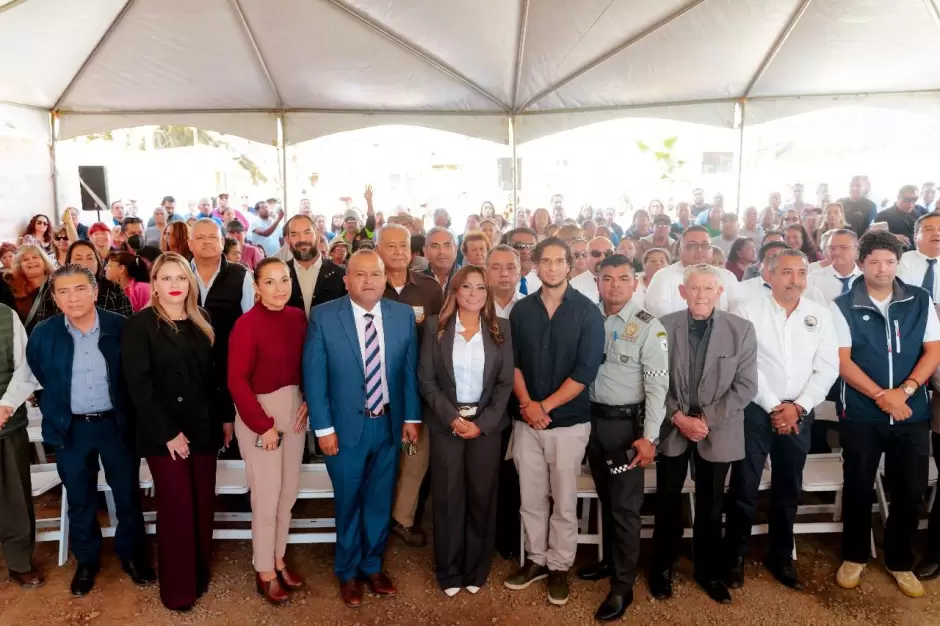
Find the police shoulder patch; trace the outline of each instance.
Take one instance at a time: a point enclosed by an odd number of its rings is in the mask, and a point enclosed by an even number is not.
[[[650,322],[655,318],[652,314],[643,309],[641,309],[635,313],[635,316],[642,321],[646,323]]]

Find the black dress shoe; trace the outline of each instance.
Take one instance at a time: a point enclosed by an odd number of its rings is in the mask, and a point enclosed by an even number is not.
[[[71,584],[71,592],[73,596],[81,597],[87,595],[93,589],[96,575],[100,568],[97,566],[89,566],[79,564],[77,568]]]
[[[789,588],[799,591],[803,591],[803,586],[798,579],[796,571],[791,562],[784,564],[779,564],[771,560],[765,560],[764,565],[780,583]]]
[[[620,619],[631,604],[633,600],[633,589],[623,594],[610,592],[595,614],[595,619],[599,621],[615,621]]]
[[[923,581],[927,581],[935,579],[940,575],[940,564],[935,557],[927,557],[915,568],[913,572],[917,579]]]
[[[613,575],[613,568],[611,563],[607,561],[600,561],[591,565],[580,568],[577,573],[578,578],[588,581],[597,581],[609,578]]]
[[[723,583],[730,589],[737,589],[743,587],[744,583],[744,561],[743,557],[735,557],[728,566],[725,572]]]
[[[126,561],[122,562],[122,568],[137,586],[147,586],[156,581],[156,575],[152,567],[146,561],[140,560],[138,561]]]
[[[650,573],[649,584],[651,595],[658,600],[665,600],[673,596],[671,578],[673,569],[669,568],[664,570],[655,570]]]
[[[706,593],[712,600],[720,604],[730,604],[732,599],[727,587],[721,581],[716,578],[702,578],[695,576],[696,582]]]

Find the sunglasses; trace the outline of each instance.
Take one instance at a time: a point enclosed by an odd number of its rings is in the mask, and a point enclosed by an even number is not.
[[[57,241],[68,241],[68,239],[69,239],[67,235],[63,236],[56,236],[55,239]]]
[[[586,258],[587,254],[587,253],[583,251],[578,251],[580,252],[573,252],[573,258],[576,259],[582,259]]]
[[[591,250],[590,255],[594,258],[599,258],[603,257],[605,258],[609,257],[613,254],[613,250],[606,250],[602,251],[598,250]]]
[[[37,225],[49,225],[49,222],[44,220],[38,220],[34,223]]]
[[[525,243],[513,243],[511,248],[518,250],[530,250],[534,248],[537,244]]]

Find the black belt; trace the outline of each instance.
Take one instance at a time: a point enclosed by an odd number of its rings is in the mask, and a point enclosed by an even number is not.
[[[363,413],[366,417],[373,418],[379,417],[384,415],[390,411],[390,404],[384,404],[379,411],[374,412],[366,408]]]
[[[608,405],[591,402],[591,415],[599,419],[610,420],[622,420],[627,421],[642,422],[645,416],[645,404],[641,403],[624,405]]]
[[[115,413],[112,409],[98,413],[80,414],[72,414],[72,419],[75,420],[89,422],[95,422],[114,418]]]

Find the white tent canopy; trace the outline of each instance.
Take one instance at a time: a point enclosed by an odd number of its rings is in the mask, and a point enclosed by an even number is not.
[[[187,124],[271,143],[276,140],[276,118],[282,119],[286,142],[295,143],[335,132],[388,123],[416,124],[508,143],[507,121],[514,118],[516,143],[594,122],[626,116],[653,116],[733,127],[736,103],[745,103],[748,124],[843,103],[935,110],[940,102],[939,0],[0,0],[0,101],[58,113],[60,138],[139,124]]]

